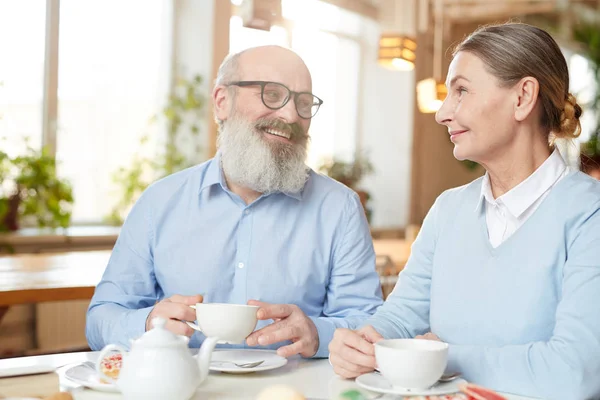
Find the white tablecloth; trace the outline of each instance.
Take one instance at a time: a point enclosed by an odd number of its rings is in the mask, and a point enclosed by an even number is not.
[[[285,366],[274,370],[257,373],[237,375],[212,372],[200,388],[194,400],[231,399],[255,399],[257,394],[263,389],[273,384],[285,384],[293,387],[303,393],[305,397],[316,400],[335,399],[345,390],[358,387],[352,380],[344,380],[335,375],[327,360],[307,360],[294,357]],[[58,369],[61,379],[62,389],[73,389],[72,393],[75,400],[116,400],[122,398],[119,394],[105,393],[79,387],[64,377],[64,372],[70,365],[88,360],[95,361],[98,356],[98,352],[84,352],[19,358],[0,360],[0,369],[21,367],[35,365],[51,365]],[[529,400],[526,398],[507,394],[508,400]]]

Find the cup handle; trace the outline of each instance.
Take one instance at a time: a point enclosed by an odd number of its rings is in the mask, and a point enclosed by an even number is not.
[[[184,322],[191,328],[197,331],[202,332],[202,331],[199,326],[189,321],[182,321]],[[196,306],[194,305],[189,305],[190,308],[195,309],[196,309]]]
[[[101,367],[101,363],[104,358],[109,352],[114,351],[120,352],[124,358],[126,353],[125,349],[117,345],[111,344],[104,347],[101,351],[96,362],[96,371],[98,375],[105,380],[112,384],[116,384],[117,380],[107,375],[103,372]]]

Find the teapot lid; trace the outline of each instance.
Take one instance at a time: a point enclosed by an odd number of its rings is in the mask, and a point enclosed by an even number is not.
[[[169,346],[180,345],[187,342],[187,337],[178,335],[175,334],[165,328],[167,320],[161,317],[154,317],[151,321],[153,328],[142,335],[135,343],[147,347],[165,347]]]

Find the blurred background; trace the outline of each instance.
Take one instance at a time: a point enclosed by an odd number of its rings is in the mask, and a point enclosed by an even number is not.
[[[600,149],[598,145],[598,90],[600,55],[600,1],[545,0],[0,0],[0,232],[0,294],[0,357],[85,349],[84,316],[94,284],[75,282],[78,274],[94,277],[83,268],[95,268],[98,280],[125,215],[147,185],[157,179],[210,158],[215,154],[217,132],[209,96],[219,64],[228,53],[259,45],[276,44],[292,48],[305,60],[313,76],[313,92],[325,101],[312,123],[308,165],[340,181],[359,192],[372,229],[379,271],[387,295],[409,254],[410,246],[428,209],[443,190],[469,182],[485,172],[475,163],[455,161],[446,128],[435,124],[434,115],[445,95],[444,81],[451,54],[449,48],[482,24],[511,21],[527,22],[549,30],[561,46],[571,72],[571,91],[584,107],[580,140],[557,144],[568,163],[600,179]],[[72,278],[69,295],[41,291]],[[86,252],[92,258],[83,260],[78,254]]]

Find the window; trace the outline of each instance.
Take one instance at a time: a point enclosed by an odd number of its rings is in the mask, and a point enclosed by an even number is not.
[[[73,222],[95,222],[107,215],[117,199],[112,183],[112,174],[121,166],[127,166],[138,148],[141,135],[148,134],[153,141],[160,136],[159,125],[149,123],[151,117],[157,113],[167,94],[170,62],[165,54],[167,30],[164,14],[165,2],[141,0],[101,0],[95,1],[61,0],[60,14],[57,155],[60,174],[70,180],[73,185],[75,198]]]
[[[160,111],[170,87],[171,65],[170,49],[172,40],[170,15],[171,0],[63,0],[59,1],[21,0],[0,2],[0,45],[3,55],[0,65],[0,137],[8,138],[2,149],[14,153],[19,151],[23,138],[28,137],[33,148],[41,148],[44,138],[42,115],[54,105],[57,109],[55,133],[46,136],[56,150],[59,177],[68,179],[73,185],[75,201],[72,218],[72,224],[101,223],[120,196],[112,183],[112,175],[121,166],[127,166],[138,149],[142,135],[148,134],[152,141],[159,141],[164,131],[156,124],[149,123],[151,118]],[[44,69],[58,82],[58,92],[43,101]],[[46,7],[56,11],[56,4],[60,4],[58,27],[45,25],[57,23],[52,18],[46,19]],[[58,50],[45,59],[45,41]],[[45,68],[47,64],[59,68]]]
[[[2,62],[0,62],[0,135],[2,150],[14,157],[24,149],[24,139],[29,138],[29,144],[36,148],[40,148],[42,136],[42,105],[44,81],[45,10],[45,3],[37,0],[25,0],[0,2],[0,48],[2,52]]]
[[[313,77],[313,92],[325,101],[312,123],[310,129],[311,139],[307,164],[314,168],[318,167],[322,162],[333,157],[351,159],[355,153],[359,127],[358,119],[361,57],[363,53],[360,36],[362,17],[330,4],[315,0],[282,0],[283,26],[273,26],[269,32],[243,27],[240,16],[232,16],[230,26],[230,52],[234,53],[250,47],[271,44],[276,44],[292,48],[303,58]]]

